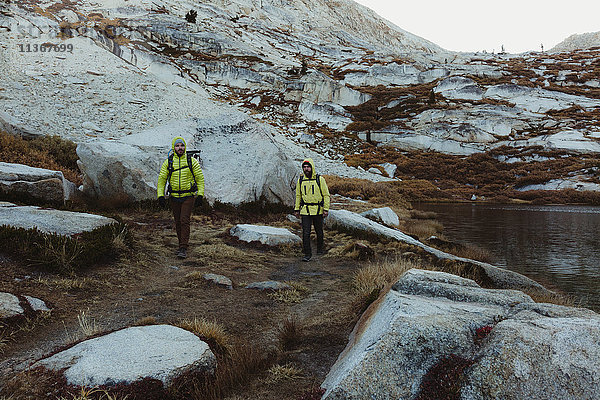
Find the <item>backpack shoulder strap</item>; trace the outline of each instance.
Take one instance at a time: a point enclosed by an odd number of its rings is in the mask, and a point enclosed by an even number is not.
[[[191,172],[192,176],[194,180],[194,185],[196,182],[196,180],[195,175],[193,169],[192,162],[192,158],[191,154],[187,154],[187,160],[188,166]]]
[[[320,175],[318,174],[316,174],[316,182],[320,192],[321,192],[321,196],[323,197],[320,183]]]

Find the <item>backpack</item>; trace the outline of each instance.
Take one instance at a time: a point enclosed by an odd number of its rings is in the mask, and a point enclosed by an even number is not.
[[[300,191],[301,195],[300,200],[300,208],[301,210],[304,205],[310,206],[308,205],[316,205],[318,206],[317,211],[317,215],[318,215],[320,211],[320,207],[324,207],[324,198],[321,187],[320,182],[320,175],[316,173],[315,177],[318,188],[322,198],[320,202],[316,203],[306,203],[303,199],[301,189]],[[306,175],[302,174],[299,179],[299,181],[298,185],[301,187],[303,181],[305,176]]]
[[[192,193],[196,191],[197,187],[195,175],[193,171],[192,164],[192,157],[198,161],[200,166],[203,166],[199,155],[201,150],[191,150],[186,152],[187,160],[187,165],[181,168],[175,169],[173,165],[174,153],[170,151],[167,159],[168,161],[168,167],[167,165],[168,174],[166,184],[166,189],[167,195],[171,193]],[[171,189],[170,184],[170,180],[172,173],[179,170],[185,168],[189,168],[193,178],[194,182],[189,190],[177,191]]]

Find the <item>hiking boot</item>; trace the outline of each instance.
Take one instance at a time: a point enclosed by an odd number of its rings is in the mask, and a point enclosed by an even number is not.
[[[177,257],[183,259],[187,257],[187,252],[185,248],[180,248],[177,253]]]
[[[325,254],[325,251],[323,250],[317,250],[316,254],[320,256]]]
[[[310,255],[307,255],[303,257],[302,260],[303,262],[307,262],[310,261],[311,257]]]

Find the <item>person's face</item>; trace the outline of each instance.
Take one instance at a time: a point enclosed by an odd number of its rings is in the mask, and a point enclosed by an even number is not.
[[[303,171],[305,175],[305,176],[310,177],[312,176],[312,168],[310,164],[304,164],[302,167]]]
[[[183,155],[183,154],[185,150],[185,145],[182,143],[176,143],[174,147],[174,149],[177,155],[179,156]]]

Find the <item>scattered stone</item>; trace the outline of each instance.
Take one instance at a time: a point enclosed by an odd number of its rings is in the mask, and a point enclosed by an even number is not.
[[[8,318],[19,315],[23,315],[24,311],[20,305],[17,296],[4,292],[0,292],[0,319]]]
[[[26,312],[21,305],[18,297],[10,293],[4,292],[0,292],[0,320],[7,318],[24,315]],[[32,311],[38,312],[39,311],[51,311],[43,300],[29,296],[23,296],[27,302]]]
[[[301,143],[306,143],[310,145],[314,145],[315,143],[315,138],[314,136],[309,134],[304,133],[302,134],[301,135],[299,141]]]
[[[288,284],[276,281],[264,281],[262,282],[256,282],[248,284],[245,288],[248,289],[255,289],[263,291],[271,291],[288,290],[293,288]]]
[[[227,289],[232,290],[233,288],[231,279],[228,278],[222,275],[221,275],[209,273],[203,275],[203,279],[204,279],[213,283],[219,286],[225,287]]]
[[[95,124],[93,122],[87,121],[82,123],[82,127],[86,129],[98,132],[102,132],[104,130]]]
[[[25,124],[17,118],[3,111],[0,111],[0,129],[10,134],[26,138],[35,138],[43,135],[33,128]]]
[[[239,224],[230,229],[230,234],[237,237],[243,241],[250,242],[257,241],[265,245],[274,246],[282,244],[295,243],[300,243],[301,239],[299,236],[292,233],[288,230],[284,228],[279,228],[267,226],[262,226],[247,224]]]
[[[359,214],[370,219],[388,226],[399,226],[399,218],[397,214],[389,207],[383,207],[381,208],[377,208],[370,210],[364,212]]]
[[[397,166],[394,164],[388,163],[384,163],[382,164],[378,164],[383,168],[386,173],[388,177],[393,178],[397,169]]]
[[[301,219],[296,217],[296,216],[292,214],[288,214],[286,217],[287,220],[293,223],[300,223],[301,221]]]

